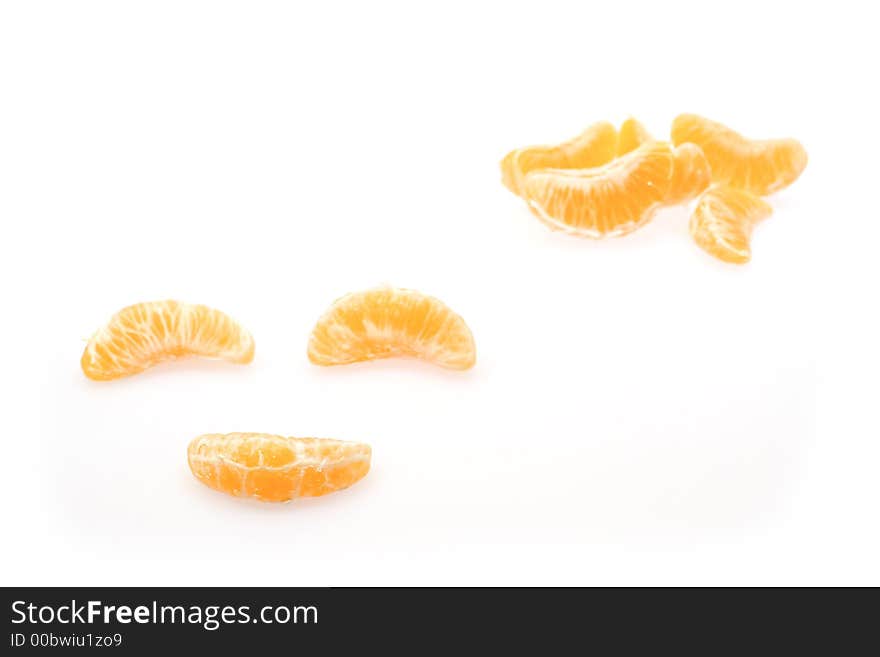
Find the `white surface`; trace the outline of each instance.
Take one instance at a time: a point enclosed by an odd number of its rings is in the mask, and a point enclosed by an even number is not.
[[[867,95],[865,62],[877,60],[876,40],[857,4],[837,3],[838,16],[797,3],[739,3],[723,15],[701,3],[448,3],[431,11],[422,3],[199,3],[7,2],[0,7],[0,190],[6,323],[4,521],[0,578],[4,584],[680,584],[880,583],[877,518],[878,433],[857,414],[876,403],[876,292],[864,288],[877,230],[877,201],[857,201],[876,172],[876,99]],[[800,181],[771,199],[776,214],[755,231],[753,263],[740,269],[711,260],[690,241],[685,208],[669,209],[632,237],[596,243],[550,233],[499,182],[498,160],[511,147],[567,139],[592,121],[637,116],[658,136],[681,111],[699,112],[754,136],[796,136],[806,145],[811,161]],[[324,370],[308,364],[304,347],[313,322],[337,296],[383,282],[419,289],[441,298],[463,315],[477,337],[478,367],[464,375],[400,360]],[[256,431],[369,441],[374,449],[373,472],[348,492],[279,507],[236,500],[202,487],[187,471],[184,448],[198,433]],[[256,361],[248,367],[190,360],[112,383],[90,383],[78,368],[85,339],[124,304],[169,297],[212,305],[237,317],[257,338]]]

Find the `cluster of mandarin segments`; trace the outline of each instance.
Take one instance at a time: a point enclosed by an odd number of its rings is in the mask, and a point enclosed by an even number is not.
[[[558,145],[521,148],[508,153],[501,162],[502,182],[515,194],[525,200],[533,214],[552,229],[581,237],[600,238],[626,235],[649,222],[660,208],[697,199],[690,223],[690,233],[699,246],[722,261],[742,264],[750,259],[750,238],[753,225],[770,214],[770,206],[758,197],[784,189],[800,176],[808,161],[805,149],[794,139],[751,140],[714,121],[690,114],[682,114],[673,121],[670,143],[654,139],[641,123],[630,117],[617,129],[608,122],[595,123],[576,138]]]
[[[618,129],[606,122],[594,124],[577,137],[560,145],[523,148],[511,152],[501,162],[503,184],[526,201],[532,212],[548,226],[574,235],[596,238],[626,235],[651,220],[658,208],[697,199],[689,227],[695,242],[707,252],[728,263],[748,262],[752,228],[773,211],[760,197],[790,185],[806,167],[806,151],[793,139],[752,141],[713,121],[685,113],[674,120],[671,143],[655,140],[636,119],[628,119]],[[319,319],[308,340],[308,357],[315,365],[330,366],[395,357],[415,357],[448,369],[465,370],[476,364],[474,337],[462,318],[439,300],[413,290],[383,287],[343,296]],[[318,496],[348,487],[368,474],[372,449],[366,444],[314,438],[293,438],[257,433],[201,435],[188,445],[188,463],[195,477],[211,488],[236,496],[276,502]],[[92,380],[107,381],[136,374],[162,362],[193,356],[246,364],[254,358],[254,341],[250,334],[228,315],[209,307],[169,300],[136,304],[122,309],[89,340],[81,360],[82,371]]]
[[[473,366],[477,357],[472,334],[462,318],[437,299],[412,290],[384,287],[353,294],[338,300],[317,323],[308,342],[308,355],[313,364],[336,365],[400,356],[415,357],[449,369],[464,370]],[[264,501],[287,501],[298,498],[318,496],[346,488],[367,475],[372,451],[368,445],[329,439],[284,437],[258,433],[208,434],[191,441],[188,450],[189,467],[196,478],[210,487],[237,497],[249,497]],[[146,302],[122,309],[90,339],[80,361],[84,374],[94,380],[107,381],[135,374],[161,362],[194,355],[237,363],[250,363],[254,354],[254,342],[249,333],[223,312],[206,307],[173,301]]]

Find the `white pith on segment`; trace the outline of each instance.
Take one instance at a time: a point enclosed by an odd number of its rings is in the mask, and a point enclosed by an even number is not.
[[[348,487],[366,475],[371,462],[371,449],[367,444],[322,438],[300,438],[258,433],[231,433],[227,434],[205,434],[194,439],[188,447],[188,461],[190,469],[197,478],[208,486],[235,496],[275,501],[287,501],[301,497],[322,495]],[[349,472],[350,476],[341,480],[333,476],[353,464],[360,464]],[[307,491],[303,485],[308,476],[311,481]],[[321,478],[322,483],[315,488],[315,478]],[[261,481],[271,489],[262,488]]]
[[[661,142],[649,142],[603,166],[590,169],[545,169],[531,172],[525,178],[525,196],[535,214],[551,228],[582,237],[599,238],[621,236],[631,232],[649,221],[657,209],[663,205],[672,173],[672,152],[668,144]]]
[[[254,343],[252,336],[230,317],[219,311],[200,305],[167,300],[132,305],[116,313],[107,324],[91,337],[82,358],[82,368],[89,377],[99,379],[110,379],[137,373],[163,361],[192,356],[220,359],[236,363],[247,363],[253,359]]]
[[[476,356],[474,340],[470,330],[462,318],[437,299],[413,290],[388,287],[381,287],[350,294],[338,299],[318,321],[310,336],[307,355],[314,364],[333,365],[402,356],[415,357],[452,369],[467,369],[474,364]]]

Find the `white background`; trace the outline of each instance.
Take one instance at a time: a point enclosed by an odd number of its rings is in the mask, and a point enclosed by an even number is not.
[[[705,2],[379,3],[173,2],[6,2],[0,5],[0,203],[4,304],[3,528],[0,575],[3,584],[878,584],[878,430],[865,411],[876,408],[877,156],[876,37],[860,2],[813,10],[807,3],[743,2],[710,8]],[[500,185],[497,161],[512,147],[567,139],[595,120],[637,117],[657,136],[666,136],[673,116],[684,111],[703,113],[754,137],[795,136],[806,145],[811,163],[796,184],[771,199],[776,212],[753,236],[753,263],[740,268],[714,261],[690,242],[686,208],[669,209],[636,235],[593,243],[551,233]],[[304,352],[311,325],[335,297],[381,283],[415,288],[443,299],[467,320],[477,339],[478,365],[465,374],[401,360],[322,370],[309,364]],[[267,505],[223,496],[194,481],[184,460],[187,442],[203,432],[258,431],[367,441],[375,451],[369,477],[345,492],[286,505]],[[248,367],[200,361],[171,364],[116,383],[90,383],[78,366],[88,336],[124,305],[164,297],[209,304],[237,317],[257,338],[256,360]]]

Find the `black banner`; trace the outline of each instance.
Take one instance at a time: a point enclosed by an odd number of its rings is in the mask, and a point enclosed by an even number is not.
[[[350,651],[375,653],[395,646],[415,655],[440,648],[468,653],[480,646],[494,654],[503,646],[537,649],[536,654],[547,654],[552,647],[579,654],[600,644],[622,650],[640,645],[702,648],[707,655],[735,645],[746,647],[790,646],[793,640],[827,625],[842,604],[821,603],[809,606],[815,625],[791,591],[760,591],[565,589],[339,589],[277,588],[3,588],[4,637],[2,653],[11,655],[37,650],[148,653],[159,651],[207,650],[238,651],[250,656],[256,648],[300,652],[312,650],[331,655]],[[876,604],[857,607],[847,615],[847,634],[836,640],[837,655],[843,638],[852,638],[875,625]]]

